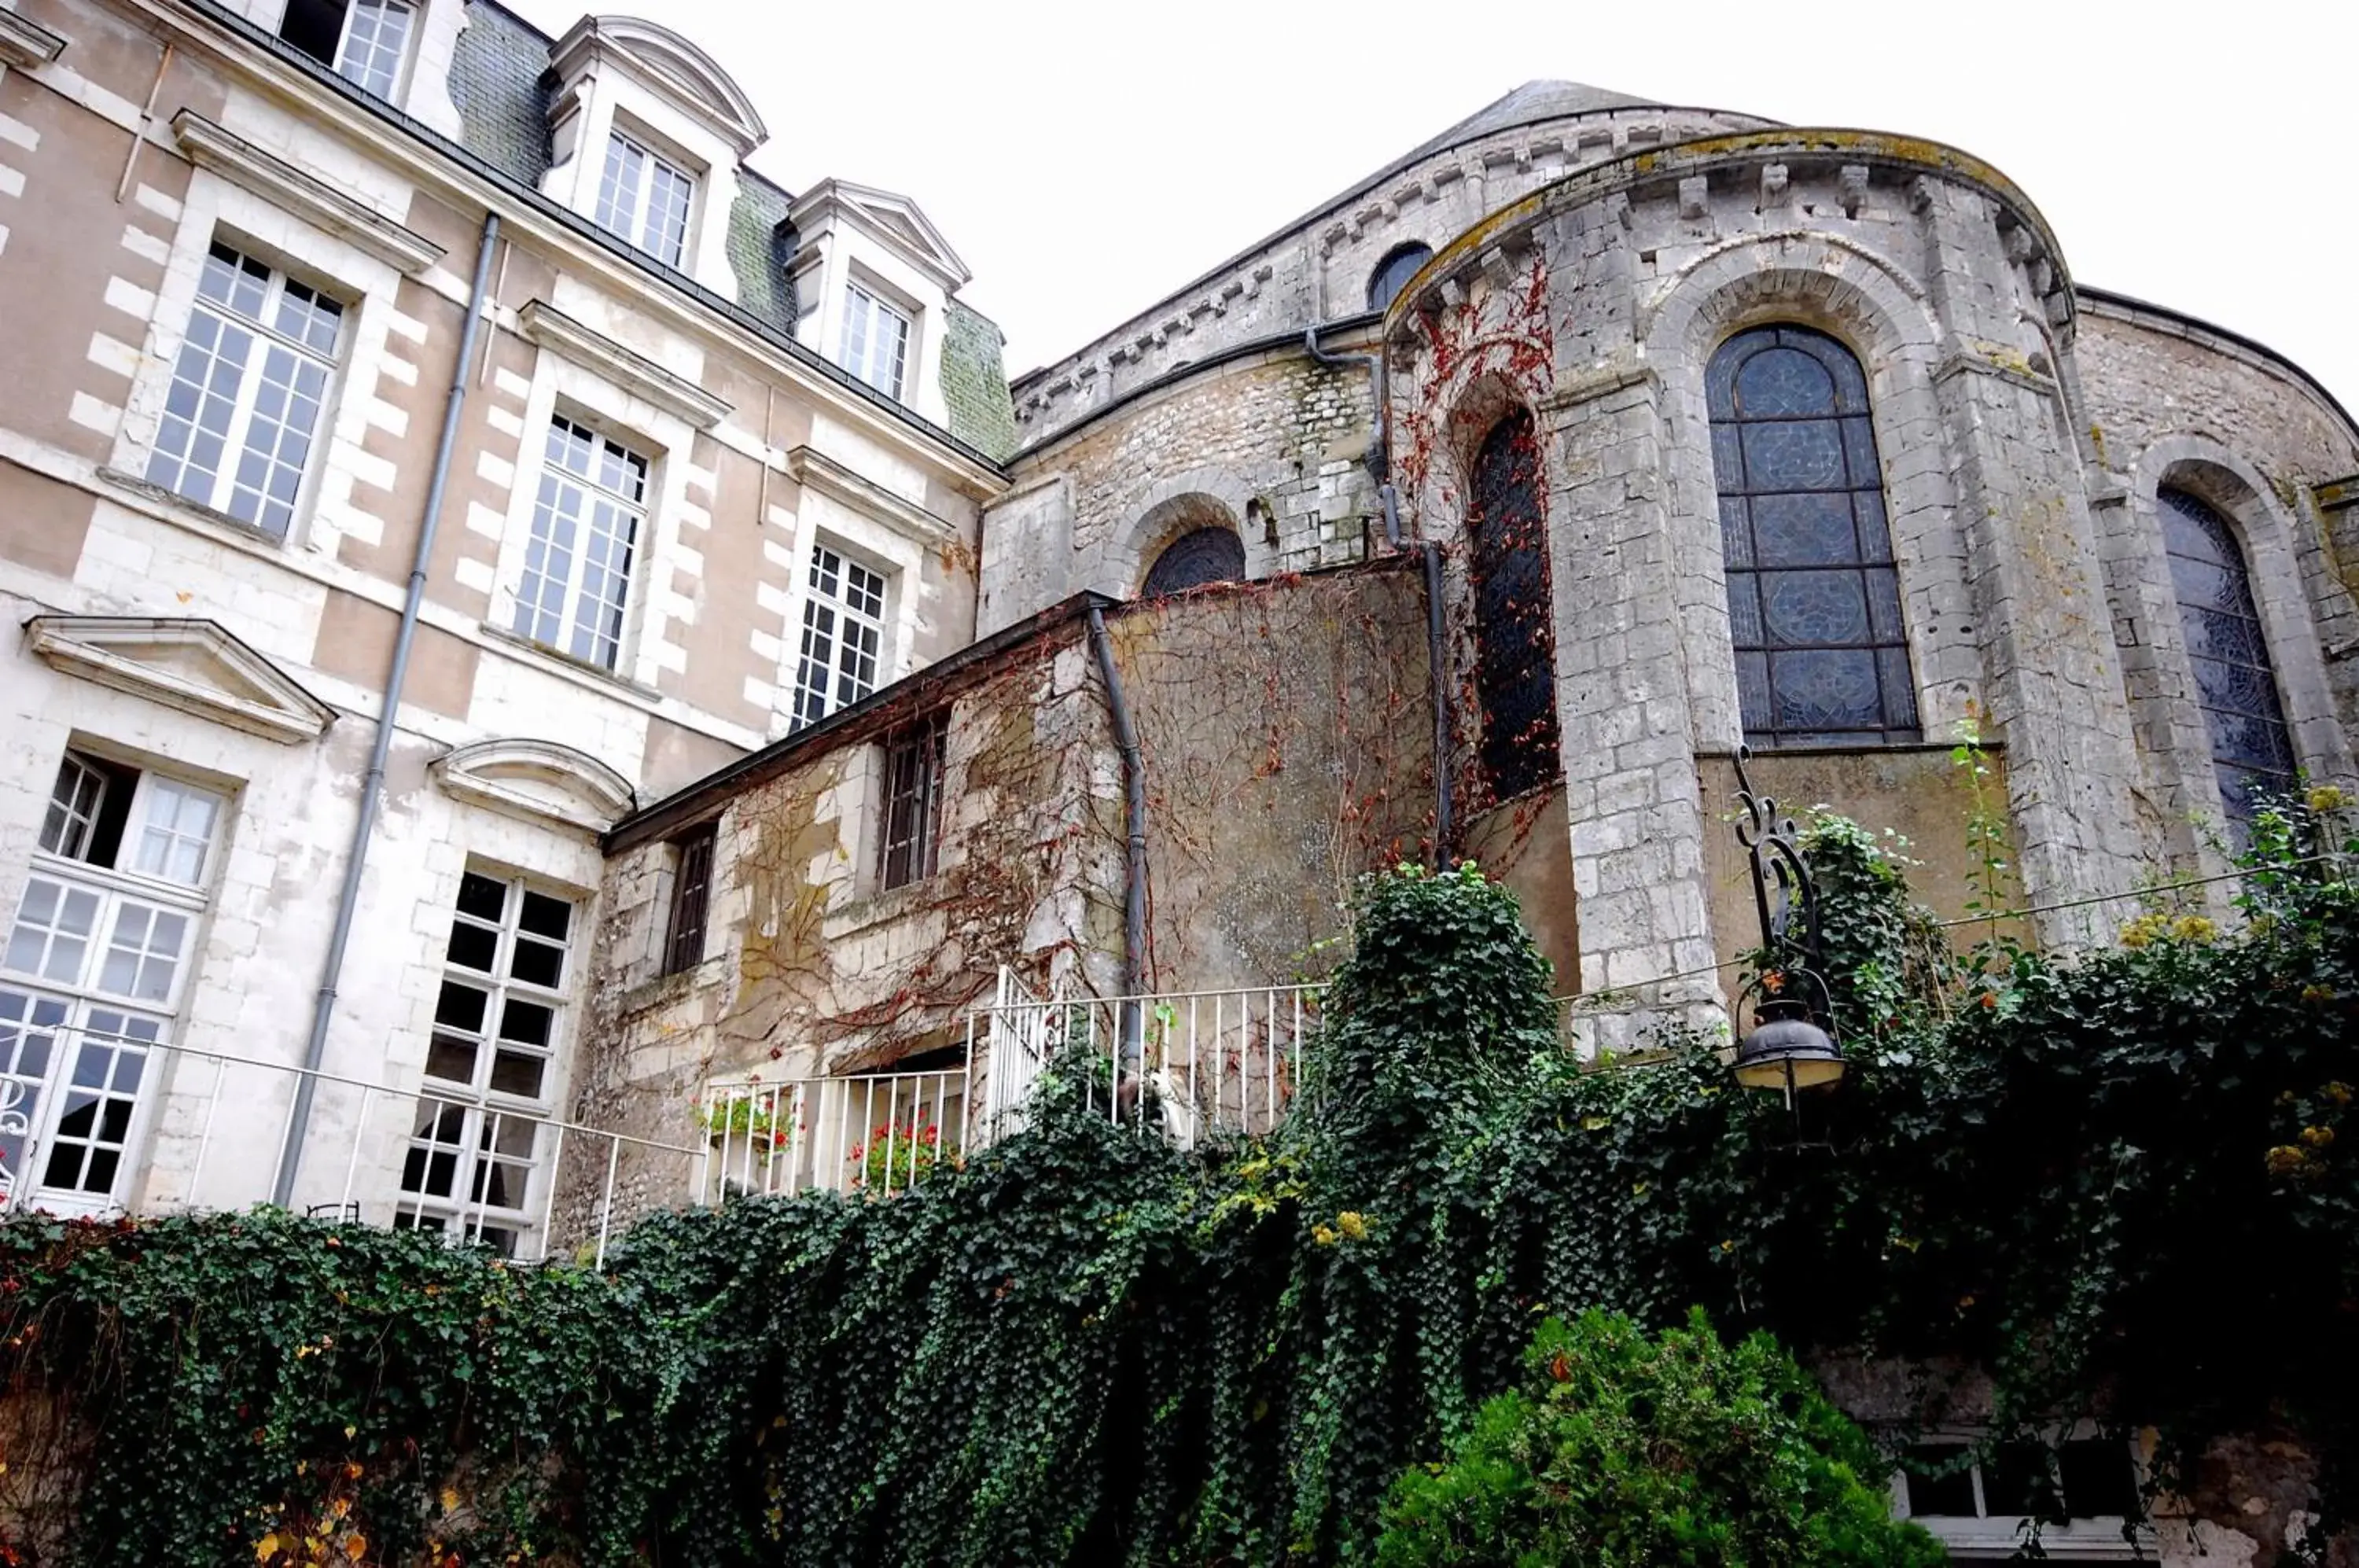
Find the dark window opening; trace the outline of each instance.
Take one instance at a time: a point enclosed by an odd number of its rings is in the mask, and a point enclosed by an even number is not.
[[[1739,333],[1716,351],[1707,370],[1707,388],[1730,616],[1745,732],[1752,746],[1872,745],[1919,740],[1919,719],[1865,379],[1856,357],[1828,334],[1792,326],[1768,326]]]
[[[1372,310],[1386,310],[1408,281],[1433,254],[1430,246],[1413,242],[1396,248],[1385,256],[1371,278],[1368,289],[1368,303]]]
[[[2248,822],[2260,799],[2289,792],[2295,781],[2296,763],[2275,680],[2273,666],[2242,551],[2224,517],[2198,497],[2179,489],[2162,489],[2158,497],[2164,539],[2199,706],[2203,712],[2223,809],[2233,823]]]
[[[947,715],[937,714],[888,739],[886,747],[886,791],[879,862],[879,888],[887,891],[929,877],[936,871]]]
[[[1148,572],[1141,593],[1147,598],[1169,594],[1215,583],[1243,581],[1246,572],[1242,538],[1232,528],[1223,526],[1201,528],[1180,537],[1161,551]]]
[[[68,751],[62,758],[38,841],[41,848],[63,857],[110,869],[116,866],[140,771],[82,752]]]
[[[280,39],[327,66],[334,68],[343,32],[348,0],[288,0],[279,29]]]
[[[669,975],[693,967],[702,960],[705,950],[712,864],[717,835],[715,825],[708,824],[675,844],[677,860],[661,975]]]
[[[1474,460],[1468,529],[1477,647],[1477,691],[1482,719],[1481,762],[1494,799],[1504,800],[1558,778],[1561,765],[1558,718],[1553,697],[1553,631],[1539,455],[1532,415],[1520,409],[1500,420],[1484,439]]]

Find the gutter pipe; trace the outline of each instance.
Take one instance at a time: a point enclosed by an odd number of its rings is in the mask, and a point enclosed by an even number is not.
[[[366,771],[306,1051],[289,1113],[286,1137],[274,1181],[272,1202],[282,1208],[291,1203],[315,1093],[359,897],[366,854],[379,814],[379,801],[412,650],[466,395],[479,327],[487,299],[490,267],[501,223],[495,210],[486,213],[468,308],[457,354],[389,674]]]
[[[1146,946],[1147,845],[1146,829],[1147,797],[1142,757],[1136,730],[1114,657],[1101,606],[1092,603],[1087,613],[1089,637],[1104,684],[1125,774],[1127,866],[1125,900],[1125,939],[1122,994],[1134,999],[1143,995]],[[1125,1004],[1119,1028],[1123,1054],[1135,1064],[1142,1059],[1141,1004],[1136,999]]]
[[[1437,869],[1447,865],[1454,835],[1450,713],[1442,608],[1442,574],[1439,544],[1429,539],[1419,541],[1425,580],[1436,802],[1434,859]],[[1320,364],[1337,368],[1364,367],[1371,378],[1373,430],[1368,465],[1376,480],[1387,545],[1397,550],[1404,548],[1398,517],[1397,494],[1389,475],[1387,397],[1383,354],[1336,354],[1324,350],[1319,343],[1320,326],[1305,329],[1305,350]]]

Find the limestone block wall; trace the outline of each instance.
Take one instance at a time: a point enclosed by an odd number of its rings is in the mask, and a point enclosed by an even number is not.
[[[2316,780],[2350,781],[2353,724],[2359,720],[2359,674],[2333,652],[2359,640],[2359,612],[2343,562],[2352,559],[2316,494],[2321,486],[2359,470],[2359,435],[2344,410],[2296,367],[2260,348],[2165,311],[2107,296],[2082,295],[2076,361],[2087,420],[2092,482],[2114,627],[2158,813],[2175,863],[2201,875],[2220,871],[2221,808],[2203,716],[2197,707],[2157,509],[2158,490],[2177,487],[2203,498],[2237,529],[2299,763]]]
[[[1321,366],[1298,343],[1212,365],[1109,410],[1015,462],[1006,496],[991,506],[984,524],[977,620],[985,634],[1084,588],[1123,597],[1136,594],[1160,550],[1181,533],[1206,525],[1234,528],[1244,542],[1246,576],[1256,578],[1364,559],[1384,537],[1375,482],[1366,465],[1373,430],[1373,391],[1364,372]],[[1351,336],[1338,336],[1332,352],[1358,352]]]

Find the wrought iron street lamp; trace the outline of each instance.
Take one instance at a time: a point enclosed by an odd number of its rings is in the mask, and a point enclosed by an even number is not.
[[[1832,1032],[1831,999],[1818,968],[1823,964],[1814,881],[1798,845],[1794,820],[1780,816],[1775,800],[1755,793],[1745,768],[1750,748],[1740,746],[1735,759],[1741,812],[1736,835],[1747,850],[1764,953],[1764,971],[1745,988],[1754,998],[1755,1027],[1738,1044],[1733,1070],[1740,1085],[1749,1088],[1794,1092],[1833,1084],[1841,1079],[1847,1064]],[[1792,930],[1798,909],[1802,928],[1798,936]]]

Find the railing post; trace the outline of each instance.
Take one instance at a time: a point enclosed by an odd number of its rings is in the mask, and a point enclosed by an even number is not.
[[[200,1138],[199,1150],[191,1171],[186,1207],[193,1210],[197,1205],[197,1196],[208,1154],[215,1116],[221,1100],[227,1062],[217,1054],[213,1059],[215,1070]],[[31,1151],[28,1136],[26,1162],[29,1168]]]
[[[608,1134],[609,1157],[602,1201],[600,1224],[594,1267],[603,1271],[612,1218],[613,1199],[619,1157],[620,1140]]]
[[[344,1181],[339,1203],[339,1214],[351,1213],[352,1192],[355,1182],[358,1157],[364,1136],[374,1092],[373,1086],[364,1086],[358,1118],[349,1151]]]

